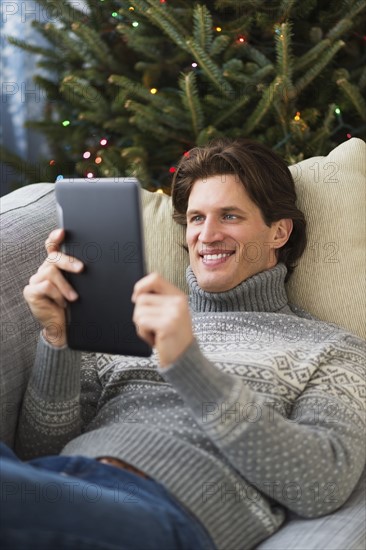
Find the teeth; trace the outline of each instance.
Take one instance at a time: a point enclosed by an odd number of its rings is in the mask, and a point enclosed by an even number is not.
[[[205,260],[216,260],[221,259],[227,257],[228,257],[232,254],[228,253],[222,253],[218,254],[206,254],[203,256]]]

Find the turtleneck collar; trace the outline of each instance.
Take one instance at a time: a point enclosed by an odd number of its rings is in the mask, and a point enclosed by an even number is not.
[[[288,303],[284,282],[287,272],[287,268],[283,263],[279,263],[275,267],[259,273],[245,280],[234,288],[227,291],[217,293],[207,292],[200,288],[191,267],[188,266],[186,276],[190,291],[190,305],[192,310],[196,312],[225,312],[229,311],[274,312],[278,312],[286,307]]]

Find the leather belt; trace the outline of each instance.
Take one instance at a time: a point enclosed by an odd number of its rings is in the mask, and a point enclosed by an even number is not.
[[[105,457],[100,457],[96,459],[99,462],[113,466],[122,469],[129,471],[137,475],[146,479],[150,478],[145,473],[131,465],[119,459],[112,457],[107,456]]]

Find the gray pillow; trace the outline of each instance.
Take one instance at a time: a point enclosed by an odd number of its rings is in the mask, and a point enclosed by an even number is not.
[[[363,473],[355,489],[347,501],[340,509],[333,513],[316,519],[303,519],[293,513],[289,513],[287,522],[283,525],[279,531],[257,546],[256,550],[366,550],[366,515],[365,500],[366,468]]]
[[[0,426],[0,439],[9,445],[13,446],[18,413],[34,359],[36,344],[39,335],[40,327],[33,317],[23,297],[23,289],[32,274],[34,274],[47,255],[43,244],[51,230],[57,226],[53,184],[34,184],[18,190],[2,198],[1,203],[0,229],[1,239],[1,343],[0,366],[0,397],[1,401]]]

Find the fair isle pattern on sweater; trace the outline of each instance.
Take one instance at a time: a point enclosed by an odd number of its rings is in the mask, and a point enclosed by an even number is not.
[[[220,550],[250,549],[272,534],[283,523],[285,507],[307,518],[332,512],[346,500],[361,474],[365,461],[363,448],[365,387],[363,381],[366,350],[364,341],[338,328],[318,321],[288,305],[284,285],[285,267],[280,264],[273,269],[250,278],[231,291],[215,295],[205,293],[197,286],[193,273],[188,269],[195,340],[183,356],[167,369],[160,369],[155,353],[149,358],[98,355],[96,364],[93,356],[84,353],[81,371],[81,409],[79,405],[80,381],[77,367],[81,355],[70,350],[56,351],[40,341],[33,377],[27,391],[19,433],[19,449],[25,456],[58,452],[96,457],[105,454],[116,456],[143,470],[162,484],[201,521]]]

